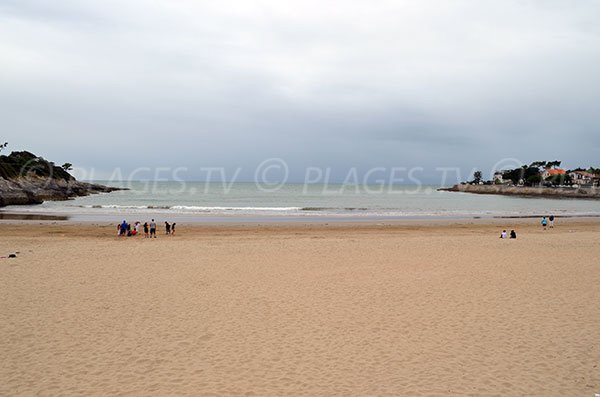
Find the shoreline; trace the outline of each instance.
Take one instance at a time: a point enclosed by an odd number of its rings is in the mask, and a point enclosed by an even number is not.
[[[0,209],[0,224],[13,224],[35,222],[59,222],[63,224],[102,224],[120,222],[124,219],[133,222],[137,221],[144,222],[154,218],[159,222],[166,221],[192,225],[229,225],[252,224],[284,225],[293,224],[312,224],[316,225],[325,224],[409,224],[488,223],[493,224],[508,221],[530,221],[540,219],[544,216],[548,216],[552,213],[545,213],[521,215],[476,215],[470,216],[464,215],[446,216],[442,215],[436,216],[429,215],[417,216],[335,215],[324,215],[320,216],[310,215],[200,215],[157,213],[80,214],[67,214],[56,212],[23,212]],[[563,219],[580,220],[592,222],[600,222],[600,214],[553,214],[556,219]]]
[[[536,187],[505,185],[482,185],[460,184],[456,184],[448,188],[439,188],[438,191],[447,192],[454,192],[475,194],[488,195],[496,195],[520,197],[533,198],[564,199],[589,200],[600,200],[600,188],[596,187]]]
[[[230,219],[225,222],[219,219],[186,222],[177,219],[177,236],[203,234],[216,231],[239,232],[264,232],[349,231],[376,231],[395,232],[418,231],[424,233],[440,231],[464,231],[468,233],[484,230],[494,232],[504,229],[515,229],[519,232],[524,230],[535,231],[542,229],[538,218],[520,217],[514,218],[471,218],[449,219],[337,219],[333,221],[324,219],[316,220],[292,220],[286,219],[254,220]],[[94,220],[18,219],[0,219],[0,235],[10,236],[16,230],[39,230],[41,235],[52,234],[58,231],[79,234],[87,234],[99,237],[117,237],[114,233],[115,226],[123,220],[117,217],[113,220]],[[573,228],[590,228],[595,229],[600,226],[600,217],[556,217],[556,229]],[[158,232],[159,236],[164,234],[164,219],[157,218]],[[144,239],[142,235],[133,237],[133,239]],[[171,223],[172,219],[166,219]]]

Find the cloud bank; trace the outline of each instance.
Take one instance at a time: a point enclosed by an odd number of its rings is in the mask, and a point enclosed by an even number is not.
[[[253,170],[254,166],[270,156],[284,158],[290,165],[292,178],[301,178],[307,166],[330,167],[342,179],[348,168],[391,167],[434,167],[489,168],[502,158],[512,157],[526,161],[561,158],[566,165],[600,165],[597,153],[600,148],[600,27],[595,19],[600,10],[598,1],[383,1],[379,2],[255,1],[62,1],[6,0],[0,3],[0,116],[3,137],[15,149],[29,149],[50,159],[108,172],[116,166],[130,171],[140,166],[188,166],[187,179],[202,178],[197,169],[210,166]]]

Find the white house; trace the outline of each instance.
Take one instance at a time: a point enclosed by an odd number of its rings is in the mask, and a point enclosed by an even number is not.
[[[569,175],[571,179],[573,184],[582,185],[587,185],[592,184],[595,180],[600,179],[600,176],[592,174],[586,171],[574,171],[569,173]]]
[[[496,184],[500,184],[504,183],[502,171],[496,171],[493,176],[493,182]]]

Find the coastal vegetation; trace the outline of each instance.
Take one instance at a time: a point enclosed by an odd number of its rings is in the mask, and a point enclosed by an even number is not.
[[[0,155],[0,177],[7,179],[14,179],[19,177],[36,176],[42,178],[53,178],[68,181],[75,178],[67,172],[71,169],[71,164],[66,168],[57,166],[52,162],[46,160],[42,157],[37,156],[32,153],[25,151],[13,152],[8,155]]]
[[[440,191],[447,191],[483,194],[570,198],[600,199],[600,169],[595,167],[579,168],[567,170],[560,168],[562,163],[559,159],[554,161],[535,161],[517,168],[500,170],[495,171],[491,180],[483,180],[481,171],[475,171],[472,180],[455,185],[450,188],[441,188]]]
[[[10,205],[40,204],[45,200],[66,200],[73,197],[103,192],[109,192],[120,189],[89,183],[77,181],[69,172],[72,168],[72,164],[68,162],[59,167],[54,163],[27,151],[16,151],[6,155],[0,155],[0,207]],[[6,148],[8,143],[0,144],[0,151]]]
[[[567,170],[560,168],[562,161],[557,160],[553,161],[535,161],[517,168],[500,170],[495,171],[493,179],[489,180],[483,180],[481,171],[476,171],[473,176],[473,180],[465,183],[471,184],[496,185],[506,185],[530,187],[576,187],[583,186],[592,187],[600,185],[600,168],[591,167],[585,168],[580,167]]]

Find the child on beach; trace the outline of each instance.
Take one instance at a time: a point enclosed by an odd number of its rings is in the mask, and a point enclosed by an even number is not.
[[[171,226],[166,220],[165,222],[165,226],[166,234],[169,235],[171,231]]]
[[[174,235],[175,233],[175,229],[176,223],[174,222],[171,226],[171,235]]]
[[[146,238],[150,237],[149,236],[149,227],[147,222],[145,222],[143,226],[145,237]]]
[[[505,239],[507,238],[507,234],[506,230],[503,230],[500,236],[501,239]]]
[[[549,226],[550,228],[554,228],[554,219],[555,219],[554,215],[550,215],[549,220],[550,224]]]
[[[546,230],[548,221],[547,220],[546,216],[545,215],[542,219],[541,224],[543,226],[543,230]]]
[[[517,237],[515,230],[511,230],[510,235],[510,239],[516,239]]]

